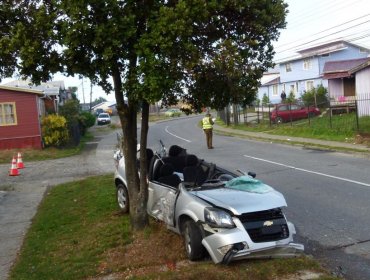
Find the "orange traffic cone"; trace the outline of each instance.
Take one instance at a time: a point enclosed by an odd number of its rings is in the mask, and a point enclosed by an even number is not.
[[[19,169],[23,169],[25,167],[23,161],[22,162],[22,157],[20,152],[18,152],[17,161],[17,168]]]
[[[11,167],[10,171],[9,172],[9,176],[18,176],[19,174],[17,167],[17,162],[15,156],[13,156]]]

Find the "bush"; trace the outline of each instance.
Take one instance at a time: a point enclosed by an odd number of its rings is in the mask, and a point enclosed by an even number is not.
[[[66,144],[68,142],[69,138],[68,132],[67,123],[66,119],[62,116],[60,116],[52,114],[47,116],[42,119],[41,123],[43,140],[45,145],[48,146],[52,146],[59,147]]]
[[[295,95],[294,91],[290,91],[289,95],[285,101],[284,103],[295,103]]]
[[[59,114],[62,116],[64,116],[67,122],[68,127],[71,128],[75,125],[79,123],[79,102],[80,101],[71,99],[66,101],[65,104],[59,107]]]
[[[265,106],[269,104],[270,102],[270,100],[266,93],[264,93],[262,100],[262,105]]]
[[[95,115],[94,115],[89,112],[82,112],[79,117],[79,123],[82,136],[83,134],[84,136],[87,129],[88,128],[94,126],[96,119]]]
[[[302,96],[302,100],[305,106],[310,106],[314,105],[317,107],[325,107],[327,106],[329,101],[328,97],[328,93],[327,89],[324,86],[320,85],[319,86],[310,90],[305,92]],[[315,101],[315,95],[316,97],[316,104]]]

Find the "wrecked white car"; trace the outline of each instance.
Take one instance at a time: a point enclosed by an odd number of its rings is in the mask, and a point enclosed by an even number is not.
[[[293,224],[287,221],[282,209],[287,206],[284,196],[269,186],[254,178],[256,174],[238,174],[229,171],[215,164],[198,159],[195,155],[186,154],[186,150],[174,145],[169,150],[168,156],[162,157],[148,149],[148,157],[151,157],[148,174],[149,186],[147,210],[149,215],[164,222],[168,228],[184,237],[186,252],[190,260],[199,260],[209,255],[215,263],[223,263],[227,265],[230,261],[251,258],[293,257],[303,252],[303,245],[292,242],[295,229]],[[117,194],[117,202],[122,212],[128,212],[129,199],[125,175],[125,162],[116,152],[115,158],[116,162],[115,183]]]

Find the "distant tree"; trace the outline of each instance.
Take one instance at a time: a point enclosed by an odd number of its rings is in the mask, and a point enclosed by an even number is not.
[[[108,100],[103,97],[98,97],[100,98],[96,98],[92,103],[92,107],[99,104],[107,101]]]
[[[272,59],[274,54],[272,42],[278,38],[280,29],[285,27],[286,5],[283,0],[215,1],[198,0],[194,1],[122,1],[110,0],[100,1],[70,0],[34,1],[30,0],[23,6],[12,4],[17,13],[24,15],[24,20],[17,23],[11,31],[11,43],[4,47],[18,59],[14,62],[22,75],[31,76],[34,82],[49,79],[51,74],[60,71],[70,75],[80,74],[101,86],[107,92],[114,91],[123,134],[123,150],[130,201],[130,212],[133,229],[143,229],[148,223],[146,204],[148,195],[146,154],[149,113],[149,105],[160,100],[164,106],[175,105],[179,100],[190,105],[193,110],[199,112],[205,107],[222,108],[229,104],[248,104],[255,99],[258,82],[263,72],[272,66]],[[140,163],[140,179],[138,175],[136,146],[137,142],[137,115],[139,106],[141,108]]]

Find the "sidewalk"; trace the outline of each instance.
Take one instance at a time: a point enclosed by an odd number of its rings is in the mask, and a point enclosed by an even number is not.
[[[62,183],[74,181],[94,175],[106,174],[112,172],[113,160],[113,153],[116,143],[116,132],[112,132],[108,134],[95,135],[94,142],[87,143],[84,150],[80,155],[52,160],[29,162],[25,162],[26,168],[22,170],[20,176],[8,176],[9,164],[0,164],[0,274],[0,280],[8,279],[10,269],[17,257],[18,251],[21,247],[25,235],[32,222],[32,220],[43,197],[48,188]]]
[[[370,157],[370,147],[364,144],[348,143],[315,139],[298,137],[286,136],[278,135],[274,135],[262,132],[255,132],[245,131],[234,129],[230,127],[223,127],[219,125],[215,124],[214,127],[214,132],[217,133],[224,134],[258,140],[276,142],[293,145],[299,145],[303,146],[328,150],[332,150],[344,152],[352,152],[359,153],[367,157]]]

